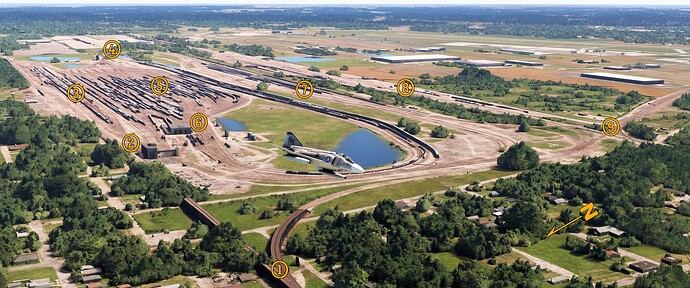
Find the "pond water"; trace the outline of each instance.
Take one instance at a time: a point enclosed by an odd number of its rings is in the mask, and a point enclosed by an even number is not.
[[[69,68],[67,69],[76,68],[82,67],[78,64],[66,64],[62,66],[65,68]]]
[[[52,60],[55,56],[31,56],[29,57],[31,60],[40,61],[48,61]],[[56,57],[61,61],[77,61],[81,60],[80,58],[68,57]]]
[[[247,129],[243,123],[232,119],[224,118],[220,118],[219,117],[218,122],[225,130],[230,131],[247,131]]]
[[[391,164],[397,160],[402,156],[402,152],[396,150],[389,146],[389,142],[365,128],[348,134],[337,146],[335,150],[337,152],[343,153],[353,159],[353,161],[360,165],[364,168],[368,168]]]
[[[313,62],[319,62],[330,61],[334,60],[333,58],[329,58],[310,56],[302,56],[300,57],[280,57],[274,58],[278,60],[294,63]]]

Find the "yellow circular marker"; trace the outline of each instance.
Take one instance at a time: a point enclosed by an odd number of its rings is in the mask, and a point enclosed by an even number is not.
[[[208,120],[207,116],[202,113],[194,113],[190,118],[190,125],[193,131],[197,132],[201,132],[205,130],[207,128],[208,124]]]
[[[139,137],[135,134],[134,133],[130,133],[125,135],[122,139],[121,143],[123,150],[130,153],[135,152],[139,149],[141,145]]]
[[[82,85],[78,84],[73,84],[68,87],[67,92],[67,96],[70,101],[74,103],[78,103],[82,101],[85,97],[85,91]]]
[[[621,127],[620,123],[617,119],[612,117],[608,117],[601,123],[603,133],[608,136],[613,136],[617,135],[620,131]]]
[[[154,94],[159,95],[165,94],[168,90],[169,86],[168,82],[166,78],[162,76],[158,76],[154,78],[153,78],[150,85],[151,86],[151,90]]]
[[[413,82],[408,78],[404,78],[397,82],[396,89],[398,94],[403,97],[407,97],[412,96],[415,90],[415,86]]]
[[[110,40],[106,41],[103,47],[103,52],[105,57],[109,59],[114,59],[120,56],[121,51],[121,47],[119,42],[116,40]]]
[[[302,80],[297,83],[295,90],[296,94],[299,98],[303,99],[307,99],[311,97],[314,91],[314,89],[313,85],[310,81],[306,80]]]
[[[274,278],[281,279],[286,277],[289,273],[289,267],[287,263],[285,261],[279,260],[280,261],[275,261],[271,266],[271,272]]]

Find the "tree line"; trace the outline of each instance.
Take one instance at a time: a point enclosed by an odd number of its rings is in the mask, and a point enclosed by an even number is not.
[[[225,45],[224,48],[230,51],[236,52],[244,55],[253,56],[261,56],[273,58],[274,56],[272,47],[265,47],[262,45],[252,44],[254,45],[242,45],[234,43],[229,45]]]
[[[29,87],[28,81],[5,59],[0,59],[0,89],[5,88],[25,88]]]

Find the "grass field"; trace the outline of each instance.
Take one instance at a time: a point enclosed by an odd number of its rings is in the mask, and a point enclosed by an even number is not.
[[[311,288],[325,288],[329,286],[314,274],[306,269],[302,269],[302,272],[305,279],[306,285],[306,287]]]
[[[82,156],[82,158],[87,165],[93,165],[93,161],[90,156],[94,149],[97,144],[98,143],[80,143],[75,147],[75,151],[79,154],[80,153],[84,153],[85,156]]]
[[[581,255],[575,255],[570,253],[570,251],[565,249],[565,241],[567,234],[556,234],[529,247],[519,249],[533,256],[555,264],[569,271],[582,276],[592,276],[595,281],[611,282],[628,277],[628,275],[610,270],[611,260],[601,261],[594,260]]]
[[[463,260],[467,260],[469,258],[459,256],[457,255],[453,252],[441,252],[439,253],[434,253],[430,255],[432,255],[439,259],[441,263],[443,263],[446,268],[451,271],[456,269],[459,263]]]
[[[690,257],[687,255],[682,255],[668,252],[660,248],[646,244],[641,244],[640,246],[623,248],[625,250],[639,255],[650,259],[659,262],[667,253],[672,254],[675,258],[683,260],[684,263],[690,261]]]
[[[246,200],[257,208],[255,213],[243,215],[238,212],[243,201],[234,201],[205,205],[201,204],[206,210],[222,222],[228,221],[243,231],[260,227],[281,224],[289,215],[291,211],[276,211],[277,202],[281,199],[281,195],[273,195],[265,197],[258,197]],[[360,186],[365,184],[358,184],[349,186],[341,187],[318,189],[290,194],[295,197],[298,206],[329,194],[355,187]],[[273,218],[265,219],[259,219],[264,210],[270,210],[277,213]]]
[[[422,180],[405,182],[382,187],[375,188],[362,191],[338,198],[334,200],[318,206],[314,208],[314,214],[319,215],[328,209],[337,206],[343,211],[374,205],[384,199],[401,199],[421,195],[446,189],[450,187],[464,185],[468,184],[475,180],[482,181],[514,174],[515,172],[492,170],[488,170],[469,174],[462,174],[451,176],[443,176]]]
[[[44,224],[44,229],[45,233],[49,235],[50,233],[50,232],[59,227],[63,225],[59,223],[55,223],[57,224]]]
[[[139,224],[141,228],[145,230],[147,234],[156,233],[167,230],[169,231],[180,230],[185,230],[190,228],[192,224],[192,220],[187,217],[180,209],[167,209],[160,211],[156,211],[138,214],[133,217]]]
[[[42,268],[38,268],[22,270],[18,271],[8,272],[8,282],[19,280],[28,279],[33,280],[45,278],[49,278],[53,283],[57,278],[57,274],[54,268],[50,267],[44,267]]]
[[[247,234],[243,234],[242,237],[246,244],[252,247],[257,251],[261,251],[265,250],[269,240],[260,234],[256,233],[249,233]]]
[[[610,151],[611,151],[622,144],[622,142],[614,139],[602,139],[600,142],[600,144],[604,147],[607,152]]]
[[[172,278],[153,283],[146,284],[138,286],[134,286],[137,288],[143,288],[158,287],[176,284],[180,284],[181,288],[182,286],[183,288],[185,283],[188,283],[192,285],[192,287],[198,287],[195,283],[195,282],[191,280],[184,276],[179,275]]]
[[[334,118],[311,112],[304,112],[304,110],[268,102],[261,100],[254,100],[251,104],[241,109],[232,112],[224,117],[233,119],[244,123],[248,130],[261,134],[275,143],[282,143],[286,131],[294,131],[304,144],[311,147],[323,149],[331,149],[335,148],[338,142],[348,134],[357,130],[357,126]],[[317,122],[320,125],[310,125]]]
[[[548,137],[555,136],[558,134],[551,133],[538,128],[532,127],[527,133],[527,134],[538,137]]]

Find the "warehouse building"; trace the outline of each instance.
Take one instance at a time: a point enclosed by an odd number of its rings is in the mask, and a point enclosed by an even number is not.
[[[628,83],[648,85],[655,84],[664,84],[664,79],[659,79],[649,78],[636,76],[624,75],[608,73],[581,73],[581,77],[612,81],[623,82]]]
[[[416,48],[410,49],[414,52],[437,52],[444,51],[447,49],[443,47],[426,47],[424,48]]]
[[[164,128],[165,134],[171,135],[188,134],[192,134],[192,131],[191,126],[188,125],[172,124],[166,121],[166,123],[165,121],[166,127]]]
[[[486,60],[462,60],[460,61],[456,61],[454,62],[455,64],[471,66],[476,67],[490,67],[501,66],[505,66],[505,62]]]
[[[620,71],[629,70],[633,69],[631,67],[623,66],[604,66],[603,69],[610,70],[615,70]]]
[[[536,53],[533,51],[522,50],[514,49],[501,49],[499,51],[501,52],[505,52],[522,55],[533,55]]]
[[[371,57],[371,60],[376,61],[391,63],[406,63],[421,62],[444,61],[452,61],[461,60],[461,58],[456,56],[452,56],[437,54],[426,54],[424,55],[417,55],[395,56],[379,56]]]
[[[544,66],[544,64],[539,62],[534,62],[518,60],[507,60],[506,59],[505,64],[509,64],[525,66],[530,66],[534,67],[539,66]]]
[[[637,63],[639,64],[635,65],[635,68],[642,69],[658,69],[662,67],[658,64],[649,64]]]

